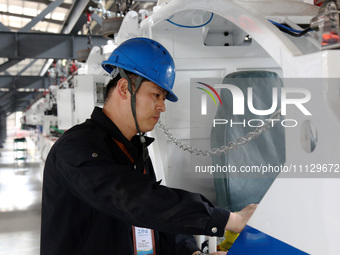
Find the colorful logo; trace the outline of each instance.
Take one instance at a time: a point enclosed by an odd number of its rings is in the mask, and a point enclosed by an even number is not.
[[[199,87],[197,88],[207,93],[201,95],[201,115],[207,115],[207,95],[209,95],[213,100],[217,107],[217,103],[212,93],[208,89],[210,89],[217,97],[222,107],[222,102],[220,97],[215,88],[222,89],[228,89],[232,95],[232,103],[233,115],[245,115],[245,106],[247,106],[249,111],[254,114],[260,116],[269,115],[275,112],[278,106],[281,110],[281,115],[286,115],[287,109],[287,105],[295,105],[304,115],[308,116],[312,115],[307,109],[304,104],[309,102],[311,98],[311,92],[304,88],[280,88],[280,93],[278,92],[279,88],[272,88],[272,106],[268,109],[256,109],[254,105],[253,98],[253,87],[248,87],[245,94],[240,88],[234,85],[228,84],[215,84],[214,87],[202,82],[195,82],[209,88],[207,89]],[[298,94],[299,97],[296,96],[290,99],[290,94]],[[280,96],[281,105],[278,105]]]
[[[205,86],[211,90],[217,97],[218,98],[221,105],[222,107],[222,102],[220,97],[215,89],[211,86],[205,83],[201,82],[195,82],[197,83]],[[214,97],[210,91],[206,89],[199,87],[197,87],[197,88],[202,90],[208,94],[213,100],[215,104],[216,106],[217,104],[217,103]]]

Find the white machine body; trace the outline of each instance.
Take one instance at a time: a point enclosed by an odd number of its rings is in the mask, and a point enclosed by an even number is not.
[[[318,15],[319,8],[310,3],[299,1],[290,1],[190,0],[159,1],[150,16],[138,24],[138,13],[130,12],[124,19],[122,28],[116,36],[116,41],[110,43],[102,48],[96,47],[92,50],[85,68],[80,70],[74,78],[74,87],[58,90],[58,125],[60,129],[66,129],[89,118],[94,106],[101,106],[104,100],[100,95],[109,79],[101,68],[99,63],[108,58],[113,49],[127,39],[139,36],[147,37],[158,41],[167,48],[174,59],[176,68],[176,78],[173,91],[179,98],[178,102],[166,104],[167,111],[161,116],[161,121],[178,141],[185,144],[209,144],[212,119],[208,121],[190,122],[191,109],[189,100],[198,100],[191,95],[190,84],[191,79],[222,79],[230,73],[249,70],[263,70],[275,72],[284,80],[313,79],[320,82],[284,83],[285,88],[302,88],[310,92],[312,99],[308,105],[308,109],[313,115],[302,114],[299,107],[289,107],[285,119],[293,119],[297,121],[296,127],[285,129],[285,166],[298,170],[308,168],[310,173],[306,176],[293,173],[280,173],[260,203],[258,208],[245,229],[227,254],[338,254],[340,250],[339,234],[340,230],[340,205],[338,195],[340,191],[340,174],[338,169],[340,150],[338,143],[340,139],[340,49],[322,49],[316,33],[312,32],[300,37],[294,37],[284,34],[268,20],[289,24],[299,30],[298,24],[308,24],[312,18]],[[193,178],[189,172],[190,166],[190,154],[181,150],[164,135],[161,129],[157,127],[149,134],[157,139],[150,147],[150,154],[155,167],[157,178],[170,187],[182,188],[201,193],[214,202],[215,192],[213,175]],[[314,167],[314,171],[321,165],[334,175],[324,179],[321,170],[314,175],[310,170]],[[310,148],[310,129],[317,136],[315,148]],[[217,111],[208,104],[208,111]],[[280,247],[280,253],[272,247]]]
[[[330,169],[331,163],[338,167],[340,150],[338,145],[340,125],[339,105],[340,101],[340,84],[338,79],[340,75],[340,49],[322,50],[318,41],[311,35],[295,38],[288,36],[280,31],[267,20],[269,18],[278,22],[285,20],[294,24],[301,23],[308,24],[311,18],[317,15],[318,7],[299,1],[237,1],[217,0],[193,1],[173,0],[158,7],[156,12],[141,23],[141,35],[161,42],[170,52],[174,58],[176,67],[176,78],[174,91],[179,97],[177,104],[169,103],[162,120],[172,134],[182,142],[189,144],[201,140],[208,139],[211,122],[199,123],[190,123],[190,78],[222,78],[232,72],[246,70],[267,70],[277,72],[282,79],[317,79],[321,81],[305,85],[287,83],[287,87],[301,86],[308,90],[314,98],[313,105],[309,105],[312,116],[303,115],[298,108],[290,109],[285,118],[298,120],[298,125],[293,128],[286,128],[286,166],[307,165],[310,171],[314,165],[327,167],[333,174],[331,178],[325,178],[312,172],[306,178],[292,174],[279,175],[259,205],[257,210],[244,231],[231,249],[228,254],[323,254],[338,254],[340,249],[339,237],[340,223],[340,203],[337,195],[340,191],[339,169]],[[214,200],[213,180],[196,178],[188,181],[186,169],[190,168],[189,156],[172,143],[157,128],[151,133],[156,139],[154,145],[154,160],[157,170],[162,169],[159,174],[165,177],[167,185],[200,192]],[[306,151],[303,147],[305,136],[303,125],[307,121],[314,124],[317,134],[317,144],[314,151]],[[191,28],[171,24],[167,19],[175,20],[177,24],[193,26],[204,23],[212,12],[215,18],[205,27]],[[239,46],[240,40],[246,35],[251,35],[252,43],[247,46]],[[207,129],[207,137],[195,137],[192,129]],[[231,35],[229,46],[224,46],[225,38],[223,32],[227,29]],[[283,247],[280,253],[273,253],[272,247],[279,241]],[[251,228],[258,231],[257,235],[251,232]]]

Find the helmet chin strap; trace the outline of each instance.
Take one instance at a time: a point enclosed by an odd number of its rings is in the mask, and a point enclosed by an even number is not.
[[[149,157],[148,150],[146,144],[146,140],[144,136],[144,133],[141,132],[137,121],[136,110],[136,95],[139,89],[142,82],[143,78],[142,76],[138,76],[136,81],[134,94],[133,91],[132,84],[130,78],[126,75],[125,71],[121,68],[119,68],[119,72],[121,77],[126,79],[128,82],[128,90],[131,96],[131,108],[135,123],[137,131],[137,132],[139,135],[143,150],[143,161],[144,161]]]

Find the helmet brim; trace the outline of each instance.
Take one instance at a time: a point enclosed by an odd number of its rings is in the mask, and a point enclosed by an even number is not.
[[[108,72],[110,75],[113,70],[115,66],[119,67],[143,77],[148,80],[152,82],[169,92],[167,96],[166,95],[166,99],[172,102],[174,102],[178,101],[178,97],[175,95],[171,89],[167,88],[167,86],[159,84],[155,81],[146,76],[139,72],[133,69],[129,68],[128,68],[125,66],[121,66],[118,64],[114,66],[108,61],[103,61],[102,64],[102,68],[107,72]]]

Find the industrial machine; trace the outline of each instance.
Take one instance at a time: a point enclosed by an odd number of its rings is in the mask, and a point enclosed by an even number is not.
[[[340,229],[340,207],[337,196],[340,191],[339,133],[340,127],[340,76],[339,1],[324,1],[321,6],[305,1],[182,0],[160,1],[148,17],[131,11],[125,15],[119,31],[107,45],[93,48],[86,62],[70,80],[58,89],[56,99],[58,114],[58,130],[65,130],[89,117],[93,107],[103,105],[102,93],[109,78],[101,69],[100,63],[107,58],[114,48],[127,39],[140,36],[157,40],[166,47],[175,60],[176,69],[175,94],[180,97],[177,103],[167,103],[167,110],[161,117],[161,121],[150,135],[156,138],[149,151],[155,166],[157,177],[169,186],[199,192],[218,204],[236,211],[239,205],[233,206],[238,197],[244,197],[242,201],[259,203],[258,209],[227,254],[339,254],[340,246],[337,236]],[[217,250],[216,240],[210,239],[209,253]],[[204,238],[197,238],[202,243]]]

